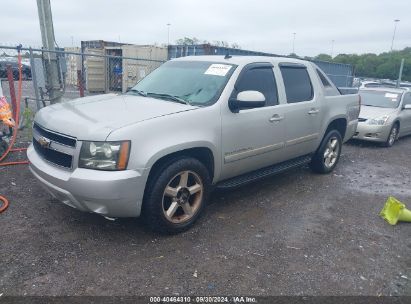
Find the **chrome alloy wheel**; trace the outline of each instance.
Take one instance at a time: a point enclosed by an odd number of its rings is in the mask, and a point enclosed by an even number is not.
[[[327,144],[324,154],[324,163],[327,168],[332,168],[335,164],[338,158],[340,151],[340,145],[338,139],[335,137],[331,137]]]
[[[190,220],[200,208],[202,203],[204,188],[203,184],[199,175],[192,171],[182,171],[173,177],[167,185],[163,193],[162,206],[164,215],[170,222],[179,224]]]
[[[397,133],[398,133],[397,127],[393,127],[390,133],[388,142],[391,147],[394,143],[397,137]]]

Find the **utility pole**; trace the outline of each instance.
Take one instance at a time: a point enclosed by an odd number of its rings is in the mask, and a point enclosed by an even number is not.
[[[401,67],[400,65],[399,75],[397,81],[397,85],[396,83],[397,88],[399,88],[401,83],[403,70],[404,64],[405,59],[403,58],[401,61]]]
[[[44,52],[43,59],[45,63],[46,74],[47,80],[47,87],[51,104],[60,102],[62,97],[59,79],[59,75],[58,64],[56,53],[54,53],[55,49],[55,40],[51,9],[50,0],[37,0],[38,11],[41,33],[42,39],[43,49],[48,50],[53,52]]]
[[[393,50],[394,43],[396,32],[398,22],[400,22],[400,20],[399,19],[395,19],[394,22],[395,26],[394,27],[394,31],[392,39],[391,49],[391,53]]]
[[[167,39],[168,43],[167,41],[167,46],[171,45],[170,44],[170,28],[171,24],[169,23],[167,23],[167,29],[168,27],[167,35],[168,41]]]
[[[295,44],[296,34],[294,31],[293,36],[293,42],[292,47],[293,45],[293,49],[292,53],[295,54]]]

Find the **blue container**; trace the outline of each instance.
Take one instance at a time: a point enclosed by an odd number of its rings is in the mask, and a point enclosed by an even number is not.
[[[232,48],[213,46],[209,44],[200,44],[198,45],[169,45],[168,50],[168,59],[171,59],[188,56],[211,55],[223,55],[229,54],[234,56],[238,55],[261,56],[288,57],[275,54]],[[344,64],[315,60],[310,60],[319,66],[324,72],[334,83],[338,87],[351,87],[353,83],[353,67],[348,64]]]

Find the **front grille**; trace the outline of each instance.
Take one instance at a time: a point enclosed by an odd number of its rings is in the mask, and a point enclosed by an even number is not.
[[[368,120],[364,118],[363,118],[358,118],[359,123],[360,122],[364,122]]]
[[[67,146],[74,147],[76,146],[76,139],[68,136],[55,133],[47,130],[34,123],[33,128],[35,130],[39,133],[39,135],[43,136],[53,141]]]
[[[72,156],[52,149],[46,148],[41,146],[35,138],[33,138],[33,144],[34,148],[39,155],[46,160],[59,166],[61,166],[67,168],[71,168],[72,164],[73,157]]]

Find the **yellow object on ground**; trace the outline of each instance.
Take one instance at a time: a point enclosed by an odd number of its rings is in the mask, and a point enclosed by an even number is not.
[[[411,211],[406,208],[405,204],[402,203],[395,198],[393,197],[389,197],[385,204],[385,205],[381,212],[380,211],[380,216],[384,219],[391,225],[396,225],[398,221],[409,222],[411,222]]]

